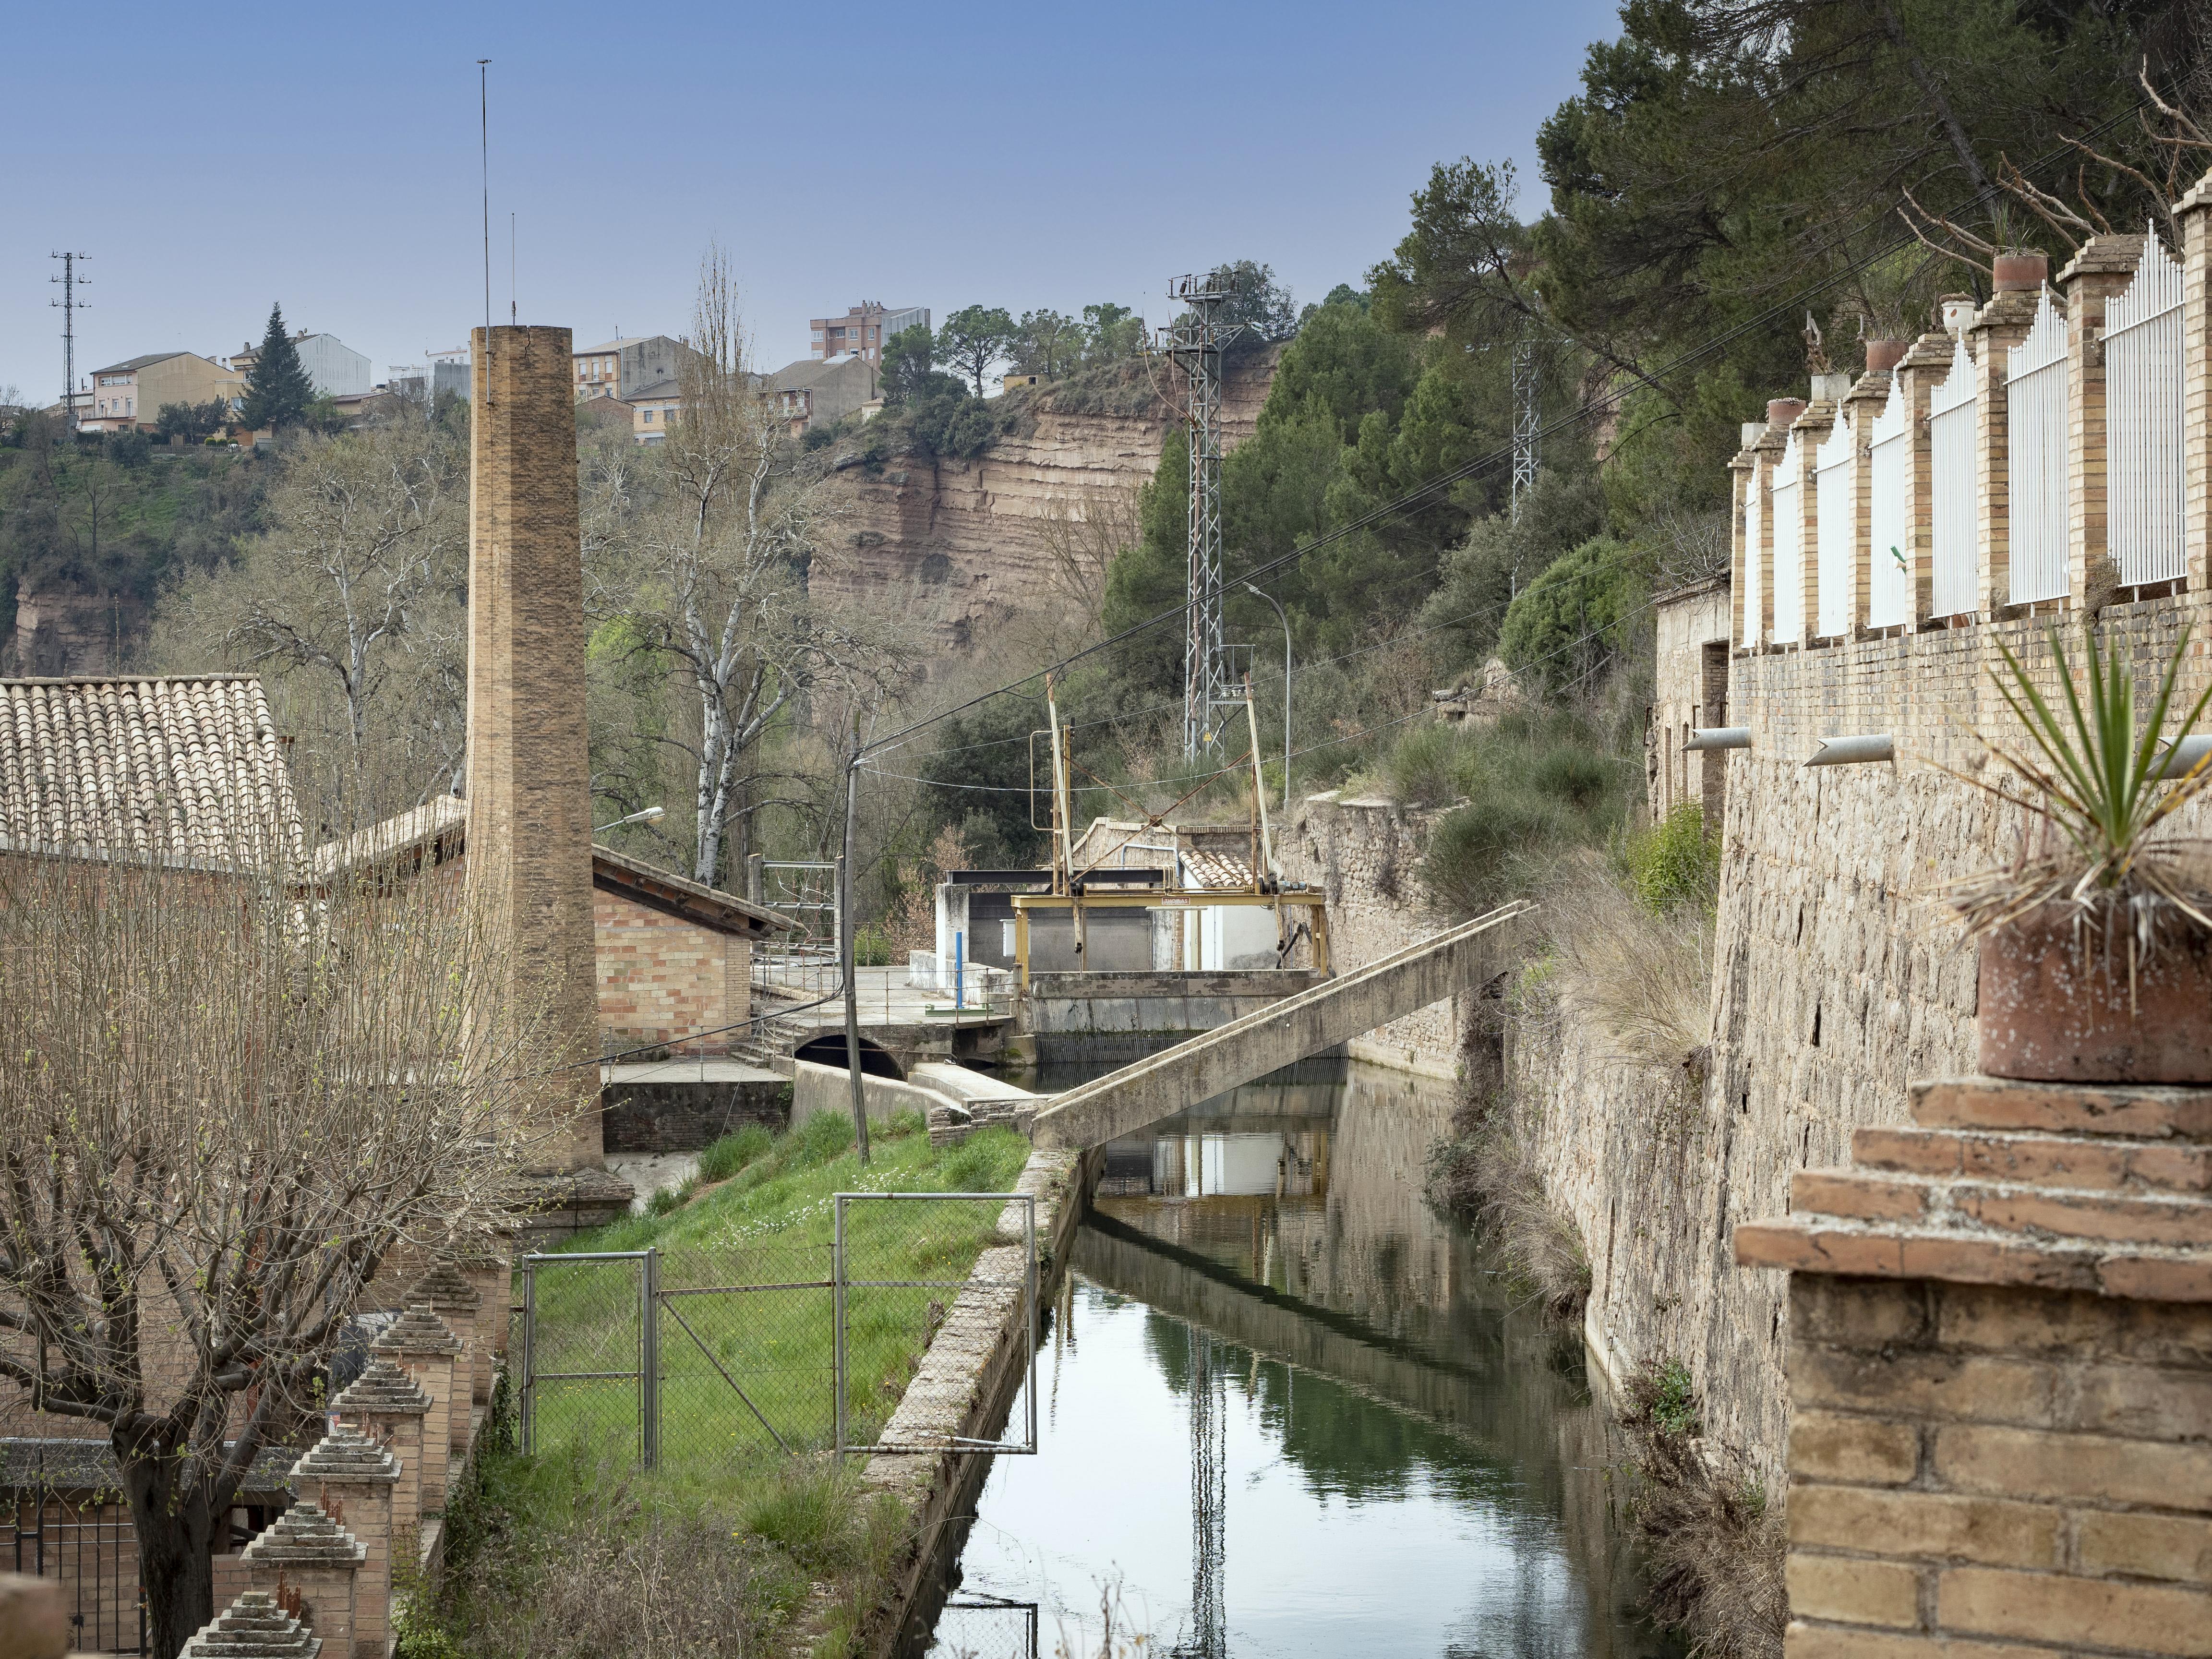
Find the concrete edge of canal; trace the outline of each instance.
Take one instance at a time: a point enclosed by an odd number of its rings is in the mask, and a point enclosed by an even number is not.
[[[992,1461],[988,1453],[938,1452],[872,1457],[860,1477],[864,1492],[889,1494],[899,1505],[902,1542],[866,1629],[865,1651],[874,1659],[889,1659],[933,1624]],[[1003,1294],[1008,1268],[994,1255],[1019,1250],[1018,1244],[989,1246],[978,1260],[961,1299],[989,1297],[1004,1305],[996,1321],[948,1320],[932,1341],[884,1433],[886,1439],[994,1438],[1026,1376],[1030,1334],[1020,1296]],[[1038,1244],[1038,1306],[1052,1306],[1103,1152],[1038,1148],[1030,1154],[1014,1190],[1036,1197]]]

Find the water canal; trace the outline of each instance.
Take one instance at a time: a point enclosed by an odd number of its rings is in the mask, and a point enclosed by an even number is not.
[[[1276,1656],[1631,1656],[1674,1652],[1635,1617],[1633,1565],[1618,1512],[1617,1449],[1583,1375],[1580,1346],[1521,1310],[1462,1231],[1434,1215],[1421,1200],[1425,1157],[1450,1111],[1446,1086],[1354,1063],[1319,1061],[1286,1070],[1112,1146],[1040,1356],[1040,1453],[1000,1459],[988,1477],[931,1654],[948,1659],[1030,1654],[1094,1659],[1109,1616],[1116,1637],[1149,1638],[1127,1652],[1276,1659]]]

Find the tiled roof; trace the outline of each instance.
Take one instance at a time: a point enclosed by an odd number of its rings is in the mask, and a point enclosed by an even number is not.
[[[1249,860],[1235,858],[1192,847],[1182,854],[1188,883],[1192,885],[1207,890],[1250,889],[1255,881]]]
[[[220,676],[0,680],[0,838],[18,848],[100,855],[131,854],[216,865],[294,855],[299,838],[298,814],[284,755],[257,676]]]

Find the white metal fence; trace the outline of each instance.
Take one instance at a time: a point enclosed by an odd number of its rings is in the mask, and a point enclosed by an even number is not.
[[[2147,237],[2144,254],[2130,287],[2107,303],[2106,338],[2108,411],[2107,467],[2109,546],[2124,584],[2136,585],[2178,578],[2186,572],[2183,540],[2184,288],[2182,270],[2154,234]]]
[[[1828,436],[1816,450],[1814,482],[1817,534],[1818,611],[1815,631],[1820,637],[1838,637],[1850,633],[1856,605],[1856,574],[1858,554],[1856,531],[1856,449],[1859,436],[1856,423],[1839,413]]]
[[[2068,564],[2069,489],[2068,432],[2070,393],[2067,319],[2054,307],[2047,284],[2040,293],[2034,320],[2021,343],[2008,349],[2007,362],[2008,574],[2010,599],[2015,604],[2063,599],[2070,588]]]
[[[1876,628],[1907,624],[1913,620],[1913,588],[1906,505],[1908,471],[1912,458],[1912,437],[1908,404],[1899,379],[1894,377],[1887,401],[1871,422],[1869,451],[1868,623]]]
[[[1763,467],[1755,462],[1747,482],[1745,509],[1745,589],[1743,598],[1743,620],[1741,645],[1754,649],[1763,642],[1764,577],[1766,556],[1764,543],[1761,477]]]
[[[1976,469],[1978,428],[1974,365],[1961,337],[1957,337],[1948,378],[1932,390],[1930,408],[1932,615],[1941,617],[1977,610],[1976,581],[1979,521],[1976,488]]]
[[[1779,643],[1800,643],[1804,637],[1803,525],[1804,455],[1801,434],[1791,432],[1775,475],[1771,501],[1773,518],[1773,639]]]

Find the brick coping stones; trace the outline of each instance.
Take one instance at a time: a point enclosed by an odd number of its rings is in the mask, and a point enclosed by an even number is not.
[[[351,1414],[422,1414],[431,1411],[433,1400],[410,1374],[383,1356],[375,1356],[360,1376],[329,1403],[331,1413]]]
[[[349,1483],[397,1482],[399,1477],[398,1462],[384,1446],[353,1428],[342,1426],[332,1429],[300,1460],[292,1471],[293,1480]]]
[[[179,1659],[316,1659],[324,1644],[282,1608],[267,1591],[247,1590],[185,1644]]]
[[[464,1310],[472,1313],[482,1304],[482,1293],[470,1285],[451,1261],[440,1263],[409,1289],[410,1302],[424,1303],[439,1313]]]
[[[276,1522],[247,1544],[241,1554],[254,1565],[301,1567],[359,1568],[365,1563],[368,1548],[313,1500],[303,1500],[292,1504]]]
[[[428,1302],[411,1302],[403,1315],[371,1343],[372,1354],[459,1352],[464,1346],[460,1339],[445,1324]]]
[[[2032,1287],[2171,1303],[2212,1303],[2212,1089],[2055,1085],[1971,1076],[1912,1085],[1913,1127],[1856,1131],[1850,1169],[1796,1172],[1788,1217],[1741,1224],[1735,1231],[1736,1261],[1744,1266],[1838,1275]]]

